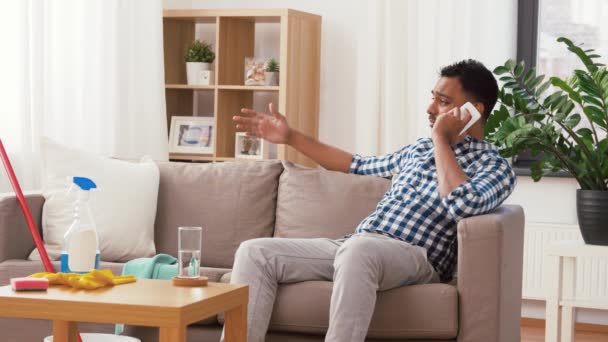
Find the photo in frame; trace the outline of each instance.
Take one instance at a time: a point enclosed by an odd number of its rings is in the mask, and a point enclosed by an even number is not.
[[[169,144],[169,152],[178,153],[201,154],[213,154],[214,150],[214,138],[215,130],[213,117],[191,116],[172,116],[171,122]]]
[[[252,159],[257,160],[268,159],[269,155],[269,143],[265,140],[257,137],[251,136],[247,136],[245,132],[237,132],[235,138],[235,159]]]
[[[265,66],[266,60],[262,58],[252,57],[245,57],[244,80],[244,84],[250,86],[261,86],[265,85]]]

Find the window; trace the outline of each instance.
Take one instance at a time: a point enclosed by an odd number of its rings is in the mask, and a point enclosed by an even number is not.
[[[578,44],[582,43],[589,48],[595,49],[598,54],[604,57],[608,57],[608,22],[606,18],[608,11],[608,2],[604,0],[540,0],[538,23],[538,49],[537,66],[540,73],[562,77],[567,77],[572,69],[584,67],[578,58],[564,48],[564,44],[556,42],[557,37],[565,36]]]
[[[604,0],[519,0],[518,17],[518,35],[517,60],[524,60],[528,66],[537,66],[537,72],[549,76],[555,76],[564,77],[569,75],[574,68],[585,68],[577,57],[567,50],[564,44],[556,42],[557,37],[565,36],[577,44],[584,43],[588,48],[592,48],[606,60],[608,53],[608,1]],[[530,175],[530,165],[535,159],[528,155],[522,154],[514,158],[514,168],[517,175]],[[551,176],[570,176],[565,171],[548,175]]]

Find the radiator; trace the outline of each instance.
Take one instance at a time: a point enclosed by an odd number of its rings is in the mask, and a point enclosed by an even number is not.
[[[544,224],[526,223],[524,241],[523,290],[523,299],[546,300],[545,293],[544,275],[545,267],[544,247],[548,242],[558,240],[565,240],[582,239],[577,225]],[[608,259],[593,257],[579,257],[577,263],[576,295],[577,299],[596,298],[607,298],[608,292]]]

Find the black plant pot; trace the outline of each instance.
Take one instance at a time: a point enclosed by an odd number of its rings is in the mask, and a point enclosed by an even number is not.
[[[577,192],[577,213],[579,225],[585,243],[595,245],[608,245],[608,191],[590,190],[583,190],[579,189]]]

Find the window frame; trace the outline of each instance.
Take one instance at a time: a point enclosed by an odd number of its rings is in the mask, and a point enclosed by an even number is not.
[[[541,0],[518,0],[517,46],[517,61],[523,60],[528,67],[537,67],[538,38],[539,18],[540,13],[539,10]],[[521,176],[531,176],[531,166],[533,162],[539,159],[527,153],[520,153],[513,158],[512,166],[516,175]],[[547,174],[543,177],[573,177],[568,171],[559,171]]]

